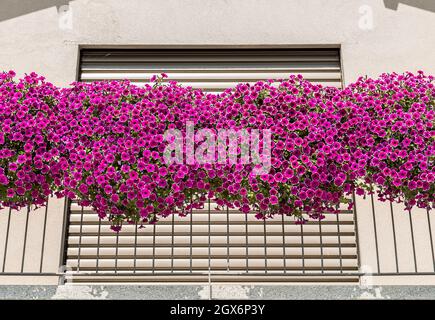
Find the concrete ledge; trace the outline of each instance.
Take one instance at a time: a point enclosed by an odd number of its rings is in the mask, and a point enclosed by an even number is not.
[[[209,299],[211,294],[212,299],[277,299],[290,300],[313,299],[327,300],[334,299],[344,300],[355,299],[435,299],[435,286],[376,286],[368,288],[351,285],[321,285],[317,286],[309,285],[214,285],[210,286],[206,285],[75,285],[45,286],[33,285],[29,286],[17,285],[6,286],[0,285],[0,299],[104,299],[153,300],[151,299],[164,300],[168,299],[185,300]]]

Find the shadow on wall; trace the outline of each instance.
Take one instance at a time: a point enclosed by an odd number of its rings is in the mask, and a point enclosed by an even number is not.
[[[61,6],[70,4],[69,3],[74,0],[1,0],[0,7],[0,22],[6,20],[37,11],[45,9],[51,7],[56,6],[58,10]],[[398,10],[399,4],[404,4],[410,6],[433,12],[435,12],[435,0],[383,0],[386,8],[394,10]]]
[[[69,4],[72,0],[0,0],[0,22],[37,11],[56,6],[58,10],[61,6]]]
[[[435,1],[433,0],[384,0],[384,4],[386,8],[394,10],[398,10],[398,8],[399,4],[403,4],[421,9],[428,11],[435,12]]]

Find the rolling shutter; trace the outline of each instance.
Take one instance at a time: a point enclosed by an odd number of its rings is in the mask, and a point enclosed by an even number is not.
[[[211,92],[218,92],[242,82],[252,83],[260,80],[273,79],[284,79],[293,74],[301,74],[308,80],[325,85],[341,87],[341,75],[339,50],[294,50],[284,49],[262,50],[203,50],[86,50],[82,52],[81,61],[80,80],[84,81],[129,79],[134,83],[139,85],[148,82],[152,75],[164,72],[168,74],[170,80],[178,81],[182,85],[198,88]]]
[[[73,203],[70,208],[70,218],[68,230],[66,264],[69,271],[67,281],[85,283],[106,282],[192,282],[211,281],[215,282],[326,281],[357,281],[358,267],[354,215],[352,211],[342,210],[340,214],[325,213],[326,218],[320,222],[310,221],[303,225],[296,225],[292,217],[279,217],[265,221],[257,220],[253,214],[246,215],[235,210],[217,211],[212,203],[202,210],[197,210],[187,217],[172,216],[161,220],[158,224],[138,228],[133,225],[124,225],[122,231],[117,234],[110,230],[108,221],[100,221],[97,215],[87,208],[83,208]],[[286,78],[291,74],[301,74],[307,79],[317,83],[341,87],[340,59],[338,50],[296,50],[284,49],[262,50],[169,50],[82,50],[80,69],[80,81],[91,81],[109,79],[128,79],[139,85],[147,82],[153,74],[164,72],[168,74],[170,80],[176,80],[183,84],[213,92],[217,92],[241,82],[254,82],[260,80]]]

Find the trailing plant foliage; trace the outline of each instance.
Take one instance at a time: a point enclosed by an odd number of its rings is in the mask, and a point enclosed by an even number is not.
[[[202,208],[209,198],[219,205],[237,208],[246,213],[254,211],[258,218],[269,218],[277,214],[293,215],[303,223],[302,212],[308,212],[313,219],[320,219],[322,211],[334,211],[341,202],[352,203],[349,199],[352,194],[376,193],[381,201],[404,202],[407,210],[415,206],[430,209],[434,207],[435,189],[435,97],[434,78],[421,73],[383,74],[377,79],[362,78],[342,90],[313,84],[297,75],[285,80],[258,82],[254,85],[242,84],[218,94],[209,94],[170,82],[164,85],[158,76],[152,84],[138,87],[126,81],[109,81],[89,83],[73,83],[69,88],[58,88],[33,73],[14,83],[14,72],[0,75],[0,206],[18,208],[28,205],[44,205],[49,195],[65,196],[95,209],[100,217],[111,219],[114,230],[119,230],[122,223],[153,223],[162,217],[175,213],[185,215],[195,208]],[[207,129],[209,134],[218,136],[221,129],[244,130],[251,134],[256,130],[271,132],[270,170],[257,175],[258,164],[187,160],[188,156],[204,144],[204,136],[197,136],[193,144],[186,143],[190,137],[186,126],[190,122],[196,130]],[[164,157],[167,144],[181,142],[185,162],[167,164]],[[242,156],[243,144],[234,147],[216,148],[215,155],[224,150],[230,156]],[[181,136],[168,141],[165,135],[168,131],[181,132]],[[262,149],[270,141],[260,134],[257,141]]]
[[[12,72],[0,74],[0,208],[4,206],[18,209],[27,205],[44,205],[48,196],[55,192],[61,184],[63,175],[61,169],[63,159],[59,149],[61,138],[52,125],[57,121],[57,105],[61,99],[60,90],[40,77],[33,73],[16,82],[12,81],[15,74]]]

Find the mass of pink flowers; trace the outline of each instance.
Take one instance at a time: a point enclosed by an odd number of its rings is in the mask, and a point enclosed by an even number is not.
[[[221,207],[237,208],[246,213],[252,212],[260,219],[272,217],[276,214],[292,215],[302,222],[302,211],[319,220],[323,211],[334,211],[342,203],[352,204],[352,194],[376,193],[381,201],[403,202],[407,210],[415,206],[429,210],[435,207],[435,97],[434,77],[422,73],[384,74],[377,79],[362,78],[343,89],[315,85],[296,75],[283,80],[258,82],[253,85],[242,84],[218,94],[210,94],[171,82],[163,83],[161,76],[143,87],[134,86],[127,81],[77,82],[66,88],[58,88],[33,73],[16,82],[14,72],[0,74],[0,207],[19,208],[30,205],[43,206],[50,195],[78,200],[80,204],[93,207],[100,217],[110,219],[114,230],[119,230],[123,223],[153,223],[162,217],[172,214],[186,215],[193,209],[202,208],[209,198]],[[168,142],[164,138],[164,133],[171,129],[185,130],[186,122],[192,122],[197,129],[207,128],[212,131],[223,129],[270,129],[272,133],[270,172],[259,175],[253,174],[254,164],[210,163],[166,164],[163,155]]]

